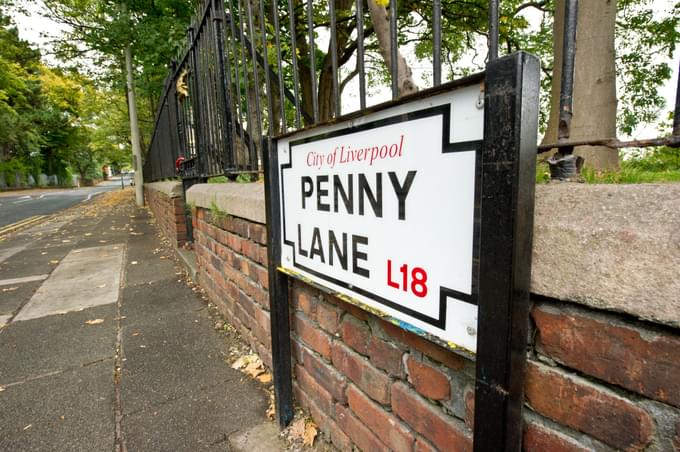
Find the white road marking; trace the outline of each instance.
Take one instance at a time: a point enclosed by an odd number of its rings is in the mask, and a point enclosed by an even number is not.
[[[99,192],[90,193],[85,201],[90,201],[92,197],[98,194],[104,193],[104,191],[97,191]]]
[[[18,201],[14,201],[13,204],[17,204],[29,201],[33,200],[31,199],[33,198],[29,195],[25,195],[27,196],[22,196]]]
[[[123,255],[124,244],[112,245],[82,249],[77,254],[73,251],[64,258],[15,318],[14,322],[28,320],[58,314],[82,310],[87,308],[114,303],[118,301]]]
[[[25,277],[15,278],[0,280],[0,286],[9,285],[20,284],[29,282],[40,281],[47,279],[49,275],[47,274],[43,274],[41,275],[37,275]]]
[[[1,263],[10,257],[19,252],[25,249],[28,245],[28,242],[27,244],[2,250],[0,250],[0,263]]]

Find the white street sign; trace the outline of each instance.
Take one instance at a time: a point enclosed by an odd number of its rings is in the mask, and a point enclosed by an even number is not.
[[[290,273],[302,276],[386,315],[406,329],[422,331],[440,338],[450,345],[474,352],[476,347],[477,322],[475,252],[479,231],[475,227],[475,207],[479,199],[480,146],[483,135],[483,110],[480,100],[480,86],[474,85],[390,108],[349,122],[312,129],[278,140],[277,147],[280,174],[282,225],[281,266]]]

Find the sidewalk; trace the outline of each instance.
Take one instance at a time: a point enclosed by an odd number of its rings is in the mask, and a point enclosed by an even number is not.
[[[162,242],[148,210],[135,207],[129,190],[106,194],[90,205],[80,205],[40,225],[0,240],[0,435],[0,450],[101,451],[113,450],[158,451],[230,450],[240,433],[264,428],[270,433],[277,428],[265,417],[269,396],[264,385],[231,368],[234,355],[243,351],[243,344],[214,314],[196,287],[187,284],[184,270],[175,261],[174,250]]]

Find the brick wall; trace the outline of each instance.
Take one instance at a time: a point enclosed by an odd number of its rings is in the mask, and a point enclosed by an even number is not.
[[[419,337],[339,299],[296,280],[291,287],[291,318],[294,388],[295,400],[309,411],[327,439],[340,449],[415,451],[446,450],[463,451],[471,449],[474,408],[474,362]],[[680,450],[680,329],[619,314],[533,294],[527,368],[524,449],[534,451],[635,450],[664,451]],[[267,365],[271,366],[265,226],[259,222],[228,215],[215,218],[209,209],[198,207],[193,209],[199,282]]]
[[[172,241],[175,246],[183,246],[187,240],[187,235],[185,205],[181,195],[181,183],[167,183],[145,184],[144,188],[144,192],[146,203],[153,213],[159,226],[165,237]]]

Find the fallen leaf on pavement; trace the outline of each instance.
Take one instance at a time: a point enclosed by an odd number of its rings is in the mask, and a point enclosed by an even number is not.
[[[3,292],[7,292],[14,291],[18,289],[18,287],[11,287],[7,288],[3,288],[2,291]]]
[[[49,253],[47,252],[41,252],[41,255],[46,255]]]
[[[50,262],[48,263],[53,264],[58,264],[59,262],[59,260],[50,260]]]
[[[270,419],[274,419],[276,412],[275,406],[272,402],[266,412],[267,417]]]
[[[248,364],[248,355],[243,355],[245,356],[242,356],[233,363],[231,367],[234,369],[240,369],[246,365]]]
[[[25,431],[31,428],[32,426],[32,424],[30,424],[26,425],[23,429],[23,431]]]
[[[3,386],[0,386],[0,392],[2,392],[6,390],[7,389]]]
[[[90,232],[83,234],[86,236],[91,236],[92,234],[93,233],[88,233]]]
[[[63,238],[62,243],[68,243],[71,241],[68,239],[64,239]]]
[[[98,325],[104,323],[104,319],[99,318],[99,319],[88,320],[84,322],[89,325]]]
[[[292,424],[289,430],[289,434],[288,435],[290,440],[302,439],[304,435],[305,431],[305,419],[301,418]]]
[[[97,288],[102,288],[106,287],[106,284],[100,284],[102,285],[98,285]]]
[[[137,336],[141,334],[140,332],[136,332],[132,333],[132,336]]]
[[[303,446],[312,446],[316,437],[318,432],[315,424],[311,421],[306,423],[303,436]]]
[[[272,379],[272,375],[269,373],[265,371],[265,372],[257,377],[257,378],[261,383],[266,384],[271,383]]]
[[[133,261],[132,260],[131,265],[136,265],[139,263],[137,261]]]
[[[99,240],[99,243],[107,243],[107,240]]]
[[[249,374],[251,377],[255,378],[265,372],[263,368],[262,364],[263,363],[254,361],[250,363],[249,363],[244,370],[244,372]]]

